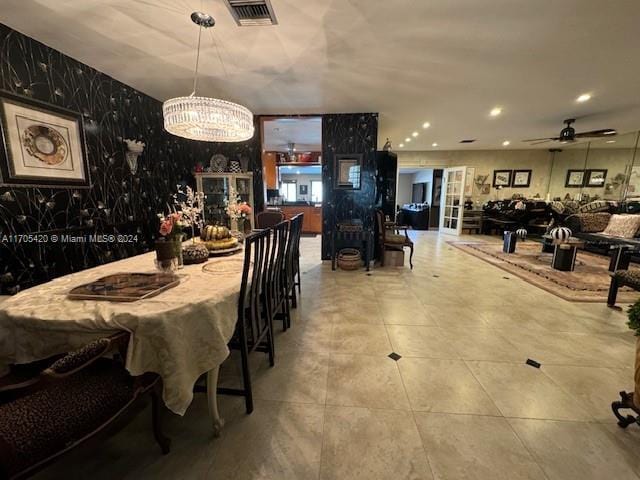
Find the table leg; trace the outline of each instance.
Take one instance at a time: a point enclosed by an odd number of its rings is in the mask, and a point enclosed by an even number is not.
[[[214,436],[219,437],[224,425],[224,421],[219,414],[217,402],[217,386],[219,370],[219,367],[217,367],[207,372],[207,395],[210,420],[211,420],[214,433]]]
[[[365,255],[366,269],[367,272],[370,271],[370,257],[369,259],[370,251],[369,239],[367,237],[364,242]]]
[[[336,239],[335,232],[332,232],[331,237],[331,255],[332,267],[332,271],[336,271]]]

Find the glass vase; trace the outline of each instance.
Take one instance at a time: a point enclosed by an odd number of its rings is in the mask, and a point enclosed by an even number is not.
[[[171,241],[168,241],[163,238],[155,242],[156,257],[155,264],[157,269],[162,272],[167,273],[174,271],[177,267],[177,260],[175,254],[175,248]]]
[[[172,240],[173,248],[174,253],[177,260],[177,268],[183,268],[184,265],[183,260],[183,254],[182,250],[183,246],[183,235],[179,234]]]

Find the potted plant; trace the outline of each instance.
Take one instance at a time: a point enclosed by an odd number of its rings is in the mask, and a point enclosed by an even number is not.
[[[182,216],[181,212],[174,212],[165,216],[158,214],[160,221],[159,231],[161,238],[156,243],[156,248],[157,258],[163,268],[167,268],[172,259],[176,259],[178,268],[182,267],[182,243],[184,238]]]
[[[628,308],[628,319],[627,324],[634,332],[636,336],[636,350],[634,370],[634,392],[630,393],[623,391],[620,392],[621,400],[612,403],[612,409],[615,415],[618,419],[618,425],[624,429],[630,424],[635,422],[640,423],[640,417],[636,418],[630,415],[623,417],[619,412],[620,409],[630,409],[640,416],[640,299]]]
[[[202,230],[203,224],[203,218],[202,214],[203,210],[205,197],[203,192],[196,192],[188,185],[183,188],[179,185],[177,193],[173,195],[175,205],[179,206],[181,217],[181,223],[186,227],[191,227],[192,244],[185,246],[182,250],[184,264],[204,263],[209,258],[209,252],[205,245],[196,242],[196,227]]]

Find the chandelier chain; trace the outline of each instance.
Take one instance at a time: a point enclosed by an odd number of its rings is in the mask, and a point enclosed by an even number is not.
[[[199,26],[198,34],[198,38],[197,51],[195,67],[194,76],[193,92],[192,92],[191,96],[195,96],[196,92],[198,77],[199,59],[200,53],[201,39],[202,25]]]

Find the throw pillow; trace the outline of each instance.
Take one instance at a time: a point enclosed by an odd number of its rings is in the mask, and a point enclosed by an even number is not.
[[[597,213],[579,213],[571,215],[565,219],[565,224],[575,232],[594,233],[603,232],[608,225],[612,214],[605,212],[599,212]]]
[[[590,202],[579,207],[578,211],[579,213],[598,212],[607,212],[609,209],[609,202],[604,200],[597,200]]]
[[[605,235],[614,236],[624,238],[634,238],[640,227],[640,215],[621,215],[613,214],[606,228],[602,233]]]

